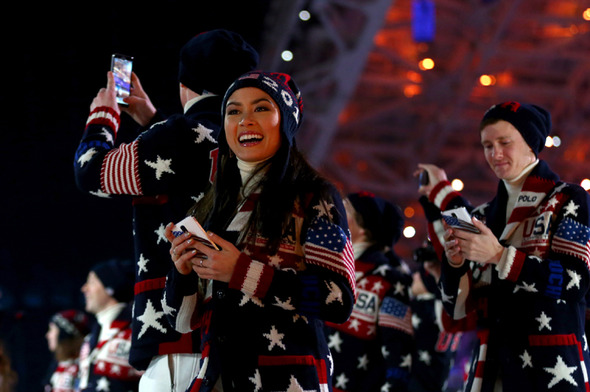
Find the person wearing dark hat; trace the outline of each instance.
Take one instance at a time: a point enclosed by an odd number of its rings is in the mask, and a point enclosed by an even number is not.
[[[412,314],[409,305],[409,289],[412,280],[407,265],[394,251],[394,246],[398,241],[403,230],[404,220],[401,210],[398,206],[369,192],[363,191],[349,194],[344,201],[355,259],[356,291],[356,301],[350,318],[344,323],[339,324],[327,322],[325,330],[334,363],[334,391],[378,391],[385,390],[406,391],[409,378],[413,340]]]
[[[515,102],[504,102],[493,106],[482,117],[480,132],[485,159],[500,181],[494,199],[476,208],[450,187],[443,170],[434,165],[419,165],[419,170],[427,170],[432,181],[418,190],[433,208],[427,212],[433,242],[443,258],[439,285],[446,312],[457,322],[475,319],[479,346],[474,351],[466,391],[580,391],[589,389],[588,368],[590,359],[584,330],[587,296],[590,283],[590,196],[581,186],[561,181],[545,162],[538,157],[551,130],[551,117],[548,111],[537,105]],[[440,212],[464,205],[473,214],[472,222],[480,233],[454,228],[440,221]]]
[[[88,316],[84,312],[73,309],[69,309],[56,313],[51,317],[46,335],[49,351],[53,352],[55,362],[51,366],[51,374],[48,382],[44,389],[45,392],[75,392],[78,384],[79,360],[80,349],[85,337],[90,331],[90,321]]]
[[[97,321],[94,325],[90,334],[86,336],[80,352],[79,392],[96,392],[100,391],[121,392],[137,391],[141,372],[133,368],[129,363],[129,350],[131,343],[131,329],[134,271],[134,265],[131,261],[114,259],[96,264],[89,272],[86,283],[80,288],[86,300],[86,311],[95,315]]]
[[[130,363],[138,370],[146,370],[140,384],[141,391],[184,390],[197,373],[200,354],[200,338],[198,330],[188,333],[179,333],[167,325],[160,300],[166,275],[173,266],[168,253],[168,244],[163,234],[166,223],[182,218],[210,184],[215,172],[218,134],[221,124],[221,103],[224,92],[238,76],[257,67],[258,57],[257,51],[237,33],[222,29],[218,29],[199,34],[189,40],[180,51],[178,76],[179,96],[184,112],[165,119],[161,112],[155,110],[136,75],[132,75],[133,88],[126,107],[116,105],[112,74],[108,74],[107,88],[101,89],[93,101],[85,132],[75,154],[74,171],[77,185],[81,190],[97,196],[133,195],[133,232],[136,268],[133,329]],[[117,139],[122,109],[146,129],[132,143],[122,143]]]
[[[170,254],[176,266],[168,275],[164,296],[169,324],[183,332],[199,326],[203,334],[203,364],[199,375],[194,381],[190,391],[210,391],[218,385],[225,391],[332,390],[332,360],[323,330],[324,321],[342,323],[349,318],[354,301],[355,283],[352,249],[342,199],[335,187],[310,166],[296,146],[295,137],[303,119],[303,103],[299,88],[288,74],[254,71],[237,78],[225,94],[223,102],[224,125],[219,137],[219,162],[214,186],[193,208],[192,213],[208,232],[219,249],[211,248],[187,234],[176,236],[171,223],[165,232],[171,243]],[[202,284],[206,287],[203,297],[198,289]]]

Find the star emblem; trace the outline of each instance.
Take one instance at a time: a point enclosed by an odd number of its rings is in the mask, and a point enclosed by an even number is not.
[[[514,289],[513,293],[515,293],[521,289],[528,292],[537,292],[539,291],[535,288],[535,284],[537,283],[527,284],[527,283],[523,281],[522,283],[524,284],[520,285],[516,285]]]
[[[390,354],[390,352],[388,351],[386,346],[384,344],[381,348],[381,351],[383,358],[388,358]]]
[[[400,367],[404,367],[411,368],[412,360],[411,354],[407,354],[404,356],[402,356],[402,362],[400,363]]]
[[[566,289],[568,290],[572,288],[572,287],[576,287],[580,290],[580,284],[582,277],[581,275],[572,270],[566,269],[567,273],[570,277],[571,279],[569,283],[567,284]]]
[[[197,138],[195,139],[195,143],[198,144],[204,141],[204,140],[208,140],[212,142],[213,143],[217,143],[217,142],[213,136],[212,137],[213,130],[206,127],[201,124],[199,124],[197,128],[193,128],[193,129],[197,134]]]
[[[284,334],[277,331],[274,325],[273,325],[270,332],[262,335],[271,341],[270,342],[268,348],[269,352],[270,351],[276,346],[283,349],[284,350],[286,350],[286,346],[283,344],[282,339],[284,338]]]
[[[564,217],[568,215],[578,216],[577,215],[577,210],[579,207],[579,205],[576,205],[573,200],[569,200],[571,201],[565,206],[565,210]]]
[[[290,382],[289,386],[286,392],[315,392],[312,390],[304,390],[303,388],[298,382],[294,375],[291,375]]]
[[[326,299],[326,304],[329,304],[333,302],[338,302],[343,305],[343,297],[342,299],[343,294],[341,289],[340,288],[336,283],[332,282],[325,282],[330,292]]]
[[[277,297],[275,295],[274,300],[275,298],[275,303],[274,305],[286,310],[295,310],[295,308],[291,303],[291,298],[289,298],[285,301],[282,301]]]
[[[453,303],[452,302],[454,296],[451,296],[447,295],[444,291],[444,289],[441,284],[440,286],[440,290],[442,303],[443,302]]]
[[[575,386],[578,385],[575,380],[571,375],[577,368],[577,366],[567,366],[562,357],[558,355],[556,364],[553,368],[549,367],[545,367],[544,370],[553,375],[553,377],[549,383],[547,388],[551,388],[561,381],[564,380]]]
[[[329,336],[329,340],[328,345],[329,348],[334,350],[339,353],[341,352],[341,345],[343,342],[338,332],[335,332],[335,333]]]
[[[382,276],[386,276],[387,272],[392,269],[391,266],[390,266],[386,264],[383,264],[374,269],[374,274],[379,274]]]
[[[321,203],[313,207],[318,213],[318,218],[324,216],[328,216],[330,220],[334,219],[330,211],[334,206],[334,204],[323,202],[321,202]]]
[[[336,383],[335,387],[337,388],[346,389],[346,385],[349,380],[344,373],[342,373],[336,377]]]
[[[383,288],[384,287],[381,281],[376,281],[373,285],[372,289],[371,290],[377,293],[379,293]]]
[[[112,144],[114,143],[114,139],[112,134],[107,129],[103,127],[102,130],[101,135],[105,137],[105,139],[108,143]]]
[[[155,175],[157,180],[160,180],[163,173],[175,174],[175,172],[170,168],[172,161],[171,159],[162,159],[158,154],[156,162],[148,161],[149,160],[144,161],[146,165],[154,169],[155,169]]]
[[[360,325],[360,321],[356,318],[355,317],[351,317],[350,319],[349,317],[349,322],[348,329],[353,329],[358,332],[359,330]]]
[[[146,331],[151,327],[163,333],[167,332],[166,328],[158,321],[164,314],[163,310],[160,312],[155,309],[150,299],[148,299],[147,302],[146,307],[142,315],[136,318],[143,323],[140,331],[137,338],[141,338]]]
[[[405,294],[405,290],[406,286],[400,282],[398,280],[394,286],[394,294],[398,294],[403,295]]]
[[[549,323],[550,322],[552,318],[548,317],[543,311],[540,316],[536,318],[535,319],[540,323],[539,327],[539,331],[540,331],[544,328],[546,328],[549,330],[551,330],[552,329]]]
[[[165,236],[165,228],[164,224],[161,223],[157,230],[156,230],[153,232],[157,235],[157,239],[156,243],[159,244],[160,244],[161,241],[167,242],[167,238]]]
[[[431,356],[429,352],[425,350],[420,350],[418,351],[419,359],[420,361],[425,363],[426,365],[430,365],[431,361]]]
[[[365,353],[364,355],[358,358],[357,357],[358,361],[357,369],[362,369],[367,370],[369,361],[367,356]]]
[[[533,367],[532,362],[532,358],[526,350],[525,349],[524,353],[519,356],[523,361],[523,363],[522,368],[528,367],[527,366],[532,368]]]
[[[168,315],[172,315],[176,310],[175,308],[168,306],[166,297],[166,293],[164,290],[164,295],[162,299],[161,298],[161,303],[164,314]]]
[[[258,369],[256,369],[255,372],[254,376],[250,377],[249,376],[249,380],[254,384],[254,392],[262,391],[262,384],[260,374]]]
[[[272,266],[278,269],[279,268],[281,263],[283,260],[279,255],[275,254],[275,255],[269,257],[269,260],[268,265]]]
[[[101,377],[97,382],[96,390],[97,392],[100,391],[109,392],[110,390],[110,384],[107,378],[105,377]]]
[[[415,313],[412,314],[412,320],[411,318],[413,328],[416,329],[417,329],[422,321],[419,316]]]
[[[253,296],[243,293],[242,299],[239,305],[242,306],[246,305],[247,303],[251,302],[256,305],[260,307],[264,307],[264,305],[261,300],[257,297]]]
[[[78,158],[78,162],[80,165],[80,167],[83,167],[86,163],[90,161],[91,159],[97,152],[98,151],[93,148],[90,148],[83,154]]]
[[[555,207],[559,202],[558,198],[554,195],[555,196],[552,196],[548,202],[546,208],[545,206],[545,210],[554,209],[555,209]]]
[[[138,266],[138,275],[144,272],[148,273],[147,264],[149,261],[149,259],[144,258],[143,254],[140,254],[140,256],[137,264]]]

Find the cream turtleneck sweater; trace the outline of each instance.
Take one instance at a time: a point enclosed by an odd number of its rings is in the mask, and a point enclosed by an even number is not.
[[[517,198],[522,189],[523,184],[530,173],[539,162],[537,158],[534,162],[524,168],[522,172],[515,178],[510,180],[503,180],[508,194],[508,200],[506,208],[506,222],[511,214],[513,210],[517,200]]]

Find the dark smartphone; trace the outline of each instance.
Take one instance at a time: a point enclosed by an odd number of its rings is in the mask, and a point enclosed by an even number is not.
[[[113,73],[115,84],[117,103],[121,105],[128,105],[122,100],[130,95],[131,76],[133,61],[133,57],[120,54],[113,54],[111,61],[111,70]]]
[[[429,183],[429,176],[427,171],[425,170],[424,170],[420,173],[419,178],[419,185],[428,185]]]

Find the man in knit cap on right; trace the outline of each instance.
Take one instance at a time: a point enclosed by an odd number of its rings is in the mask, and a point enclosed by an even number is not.
[[[193,203],[200,198],[214,176],[218,149],[217,138],[221,124],[221,103],[224,92],[237,77],[258,67],[258,52],[237,33],[223,29],[217,29],[198,34],[187,42],[180,51],[178,76],[179,98],[184,112],[166,118],[154,108],[135,73],[131,77],[132,88],[130,97],[124,99],[129,107],[121,107],[116,103],[113,77],[109,71],[107,87],[100,90],[92,103],[86,127],[74,158],[74,172],[77,185],[81,190],[97,196],[133,195],[133,233],[135,249],[135,287],[133,329],[130,362],[136,369],[145,371],[140,383],[140,392],[164,391],[183,392],[199,371],[200,349],[200,333],[198,329],[190,333],[179,333],[167,324],[161,301],[166,275],[173,266],[170,258],[168,242],[164,236],[165,224],[182,220]],[[130,115],[144,130],[132,143],[122,143],[117,139],[122,111]],[[118,224],[117,217],[113,217],[113,224]]]
[[[588,290],[590,286],[590,195],[578,185],[562,181],[539,156],[551,131],[551,117],[548,111],[538,105],[509,101],[493,105],[483,116],[479,129],[485,159],[499,180],[496,195],[490,202],[473,208],[465,198],[451,187],[444,170],[432,164],[420,164],[418,169],[427,171],[432,182],[419,188],[422,198],[427,198],[431,208],[425,208],[429,221],[430,237],[442,258],[439,286],[444,307],[454,324],[473,319],[477,327],[478,346],[474,348],[466,391],[496,392],[549,391],[590,391],[588,375],[590,357],[584,329]],[[472,222],[480,233],[450,227],[440,220],[440,212],[464,206],[473,215]]]

